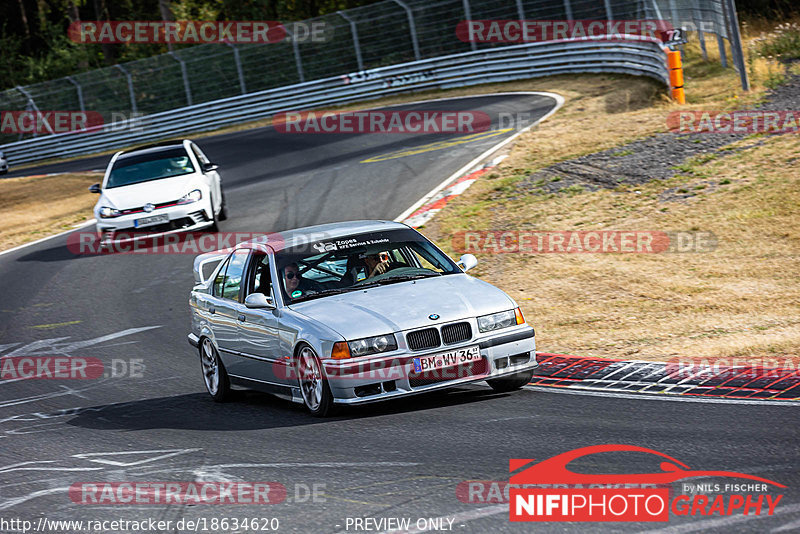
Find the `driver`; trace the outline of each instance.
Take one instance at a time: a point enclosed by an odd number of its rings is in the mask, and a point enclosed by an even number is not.
[[[283,269],[283,281],[286,294],[291,298],[296,298],[300,296],[306,291],[315,290],[314,285],[300,275],[298,264],[293,262],[287,265]]]
[[[168,172],[171,174],[178,173],[185,173],[192,172],[192,170],[188,156],[183,156],[181,157],[171,158],[168,160],[169,162]]]

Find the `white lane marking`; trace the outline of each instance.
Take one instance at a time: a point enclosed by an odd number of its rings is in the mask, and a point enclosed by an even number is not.
[[[699,520],[684,524],[670,526],[660,529],[642,531],[638,534],[681,534],[705,530],[717,527],[723,527],[736,524],[747,521],[773,517],[780,514],[790,513],[800,511],[800,503],[782,507],[779,504],[772,516],[764,515],[747,515],[726,517],[715,519]]]
[[[0,256],[38,244],[73,232],[77,229],[86,227],[96,223],[96,220],[93,219],[72,227],[72,229],[68,230],[52,235],[36,240],[32,242],[23,244],[0,252]]]
[[[73,389],[66,386],[60,386],[61,391],[47,393],[14,399],[0,403],[0,408],[3,408],[37,401],[69,395],[74,395],[86,399],[88,398],[80,393],[102,385],[105,380],[98,380],[91,385],[81,389]]]
[[[769,532],[775,533],[776,532],[800,531],[800,520],[795,520],[797,521],[792,521],[779,527],[773,529]]]
[[[366,468],[381,467],[414,467],[422,464],[415,462],[396,462],[389,461],[385,462],[314,462],[310,463],[298,462],[258,463],[245,463],[217,464],[205,465],[200,468],[177,467],[175,468],[162,468],[150,470],[140,474],[147,474],[171,472],[180,472],[201,469],[207,471],[220,471],[227,468],[327,468],[349,468],[362,467]]]
[[[87,340],[71,342],[65,342],[70,336],[38,340],[27,344],[17,348],[10,352],[1,356],[0,359],[23,356],[46,355],[59,354],[63,356],[71,357],[73,351],[122,337],[162,327],[160,325],[143,327],[131,328],[110,334]]]
[[[57,487],[33,492],[29,494],[13,498],[0,502],[0,510],[4,510],[34,499],[43,496],[58,494],[63,494],[68,492],[69,488],[68,486],[66,487]]]
[[[441,517],[437,519],[443,521],[448,521],[452,520],[452,524],[458,525],[465,522],[490,516],[509,512],[508,504],[502,504],[493,506],[485,507]],[[379,534],[414,534],[429,531],[431,528],[422,529],[415,528],[407,530],[401,530],[385,531]],[[436,524],[438,521],[429,521],[428,524]],[[440,522],[439,524],[445,524]]]
[[[397,222],[402,222],[442,190],[446,188],[450,183],[471,171],[476,166],[502,148],[513,141],[518,137],[544,121],[560,109],[566,100],[560,95],[554,93],[544,92],[518,92],[516,93],[498,93],[498,95],[533,95],[549,97],[556,100],[556,105],[545,115],[520,131],[490,148],[451,175],[424,196],[401,214],[393,220]],[[462,97],[465,98],[476,98],[496,95],[475,95],[471,97]]]
[[[122,467],[128,467],[140,465],[153,462],[159,460],[193,452],[201,451],[201,448],[190,448],[188,449],[150,450],[132,451],[106,452],[84,453],[72,455],[75,458],[85,459],[90,462]],[[141,460],[127,461],[114,460],[107,457],[115,457],[129,455],[145,455],[143,454],[156,455]]]
[[[681,402],[711,403],[724,404],[756,405],[775,406],[800,406],[800,402],[796,401],[770,400],[759,400],[716,398],[707,398],[672,395],[662,395],[612,392],[600,389],[578,389],[574,386],[567,388],[563,388],[526,385],[524,389],[546,393],[550,393],[591,396],[608,397],[638,400],[647,400]]]

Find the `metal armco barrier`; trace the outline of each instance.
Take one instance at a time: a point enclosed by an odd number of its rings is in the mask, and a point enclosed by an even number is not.
[[[649,76],[669,86],[669,75],[661,42],[631,36],[632,41],[616,42],[583,40],[524,44],[463,53],[356,72],[147,115],[140,118],[132,127],[117,131],[77,132],[42,136],[0,146],[12,166],[51,158],[84,155],[189,133],[211,130],[224,126],[269,117],[278,112],[305,110],[367,100],[404,92],[432,89],[447,89],[487,83],[502,82],[561,74],[588,73],[615,73]]]

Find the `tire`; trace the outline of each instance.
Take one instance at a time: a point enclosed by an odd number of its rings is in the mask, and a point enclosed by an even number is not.
[[[221,188],[221,202],[220,211],[217,217],[217,221],[224,221],[228,218],[227,207],[224,191]]]
[[[528,371],[523,371],[507,376],[487,380],[487,382],[492,389],[497,392],[508,392],[520,389],[531,381],[533,374],[533,369]]]
[[[319,359],[310,346],[304,344],[297,352],[296,363],[299,385],[305,406],[311,415],[317,417],[325,417],[332,414],[335,408],[332,394]]]
[[[199,347],[201,366],[205,385],[208,392],[215,402],[223,402],[229,399],[231,394],[230,383],[228,375],[220,358],[218,352],[209,338],[203,338]]]

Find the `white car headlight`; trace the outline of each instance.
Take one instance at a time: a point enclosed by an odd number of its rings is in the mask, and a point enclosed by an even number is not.
[[[199,189],[195,189],[178,200],[177,204],[187,204],[196,202],[202,199],[202,193]]]
[[[397,343],[394,334],[379,336],[351,341],[348,344],[352,357],[391,351],[397,349]]]
[[[101,206],[98,212],[101,218],[112,218],[120,216],[121,212],[119,210],[106,206]]]
[[[480,332],[488,332],[522,324],[525,322],[520,310],[516,309],[477,317],[478,328]]]

